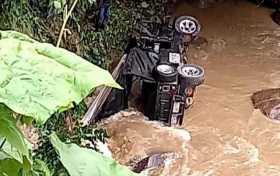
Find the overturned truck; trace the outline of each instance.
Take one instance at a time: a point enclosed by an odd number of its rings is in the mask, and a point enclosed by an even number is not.
[[[199,66],[188,63],[187,54],[187,49],[190,43],[197,38],[200,28],[200,24],[195,18],[188,16],[182,16],[175,19],[165,19],[159,23],[151,21],[146,21],[142,20],[140,24],[137,28],[139,35],[132,37],[127,47],[121,64],[118,71],[117,81],[123,88],[123,90],[111,90],[110,95],[107,90],[108,97],[99,113],[92,114],[93,118],[90,119],[95,121],[113,114],[121,110],[128,108],[128,103],[132,88],[137,81],[140,91],[140,95],[142,107],[142,112],[151,120],[161,121],[168,126],[174,126],[182,124],[184,116],[184,111],[193,104],[193,98],[196,87],[203,83],[204,79],[204,70]]]

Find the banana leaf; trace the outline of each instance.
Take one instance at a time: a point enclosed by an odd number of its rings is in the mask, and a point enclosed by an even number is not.
[[[79,103],[98,86],[107,86],[117,88],[121,88],[114,80],[108,71],[102,69],[92,64],[73,53],[61,48],[57,48],[50,44],[37,42],[26,35],[13,31],[0,31],[0,103],[3,103],[15,112],[35,119],[37,123],[42,124],[54,113],[58,111],[63,111],[72,107],[74,102]]]
[[[119,164],[115,161],[102,155],[102,154],[90,149],[82,148],[75,144],[66,144],[60,141],[60,140],[54,132],[50,137],[51,142],[60,157],[60,160],[71,176],[135,176],[139,175],[131,171],[126,167]]]
[[[23,162],[23,156],[27,157],[29,156],[28,145],[23,135],[19,129],[17,128],[15,119],[12,117],[12,113],[7,107],[2,104],[0,104],[0,139],[2,139],[0,144],[0,152],[3,151],[8,155],[13,156],[12,158],[16,158],[19,162]],[[1,154],[0,156],[0,161],[1,159]]]

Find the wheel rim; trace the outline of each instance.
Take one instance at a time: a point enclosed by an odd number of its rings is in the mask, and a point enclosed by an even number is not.
[[[199,68],[188,66],[184,67],[181,68],[181,73],[186,77],[197,77],[201,75],[201,70]]]
[[[165,74],[171,74],[175,72],[175,70],[172,66],[166,65],[158,65],[157,68],[158,71]]]
[[[182,32],[187,34],[191,34],[195,33],[197,29],[197,25],[196,22],[190,19],[186,19],[182,20],[179,24],[179,27]]]

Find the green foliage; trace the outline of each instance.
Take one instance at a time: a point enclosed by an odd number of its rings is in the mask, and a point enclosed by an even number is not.
[[[59,155],[61,161],[71,176],[113,176],[111,175],[118,176],[134,176],[139,175],[134,173],[127,168],[120,165],[115,161],[111,159],[106,157],[99,153],[89,149],[79,147],[78,145],[72,144],[66,144],[60,141],[60,140],[54,132],[50,137],[51,142],[54,147]]]
[[[50,170],[57,175],[68,175],[67,172],[60,161],[58,156],[54,149],[49,140],[49,136],[52,132],[56,132],[62,140],[68,143],[74,143],[80,145],[83,140],[94,141],[99,140],[105,143],[105,140],[108,136],[106,131],[103,129],[96,129],[96,126],[94,125],[83,127],[79,126],[78,120],[81,115],[86,113],[86,106],[83,102],[77,105],[66,113],[57,113],[52,116],[45,124],[41,129],[41,144],[39,148],[34,152],[35,154],[34,158],[42,159],[47,165]],[[73,128],[69,130],[69,125],[64,121],[71,115],[72,124]]]
[[[8,136],[13,134],[14,139],[19,138],[19,130],[15,127],[15,122],[2,122],[0,113],[0,135],[5,135],[6,139],[0,138],[0,176],[14,175],[25,176],[48,176],[52,175],[59,176],[69,175],[62,165],[71,161],[63,159],[63,164],[62,164],[48,137],[53,131],[57,133],[60,139],[65,143],[73,143],[80,145],[83,140],[95,141],[96,139],[103,141],[108,137],[107,132],[101,129],[96,130],[96,126],[80,127],[78,120],[86,111],[86,105],[82,102],[66,112],[62,113],[56,113],[43,125],[36,124],[40,131],[40,141],[39,148],[32,152],[32,158],[27,162],[26,158],[21,155],[30,155],[30,151],[26,152],[22,146],[21,142],[17,143]],[[139,7],[140,1],[127,1],[119,0],[113,1],[113,5],[111,9],[111,17],[108,26],[100,32],[95,32],[95,21],[98,14],[98,10],[94,0],[80,0],[69,19],[61,45],[62,47],[75,53],[91,62],[96,64],[104,68],[108,68],[112,61],[113,57],[119,57],[136,22],[135,20],[142,12]],[[59,33],[65,12],[72,4],[74,0],[0,0],[0,21],[1,29],[9,29],[18,31],[26,34],[41,42],[56,44]],[[7,135],[7,130],[1,127],[4,123],[12,128],[7,129],[15,132]],[[30,123],[32,117],[23,117],[21,121]],[[79,152],[80,148],[75,145],[62,144],[69,146]],[[0,84],[7,84],[2,82],[3,74],[0,74]],[[93,152],[82,148],[84,154]],[[117,172],[121,171],[130,172],[121,167]],[[65,90],[58,98],[64,97]],[[61,144],[57,139],[55,144]],[[75,172],[76,168],[70,169],[71,171]],[[118,165],[113,164],[114,167],[119,168]],[[94,157],[88,160],[93,161]],[[155,10],[156,14],[160,10]],[[75,64],[79,67],[79,62]],[[58,57],[55,53],[53,56]],[[22,151],[18,152],[17,148]],[[77,67],[77,70],[81,69]]]
[[[49,2],[50,4],[50,6],[52,6],[57,10],[61,10],[62,11],[66,4],[66,0],[53,0]]]
[[[52,174],[49,169],[45,162],[41,161],[43,160],[35,159],[33,163],[33,170],[35,174],[36,172],[36,175],[41,176],[52,176]]]
[[[128,37],[131,32],[133,18],[130,17],[128,6],[127,8],[126,4],[116,1],[111,8],[111,14],[109,23],[104,30],[95,33],[94,29],[89,28],[88,24],[93,24],[95,23],[94,19],[89,19],[88,23],[82,27],[90,30],[83,31],[81,35],[83,39],[81,42],[82,47],[80,48],[82,53],[84,53],[84,57],[91,62],[100,66],[104,68],[108,68],[114,58],[112,57],[120,57],[120,54],[124,48],[127,42]],[[93,12],[94,10],[93,15],[96,19],[98,15],[98,10],[96,6],[90,8]]]
[[[4,103],[17,113],[34,118],[37,123],[43,123],[55,112],[59,111],[61,112],[72,107],[72,102],[79,103],[96,87],[103,85],[114,87],[119,87],[108,72],[96,66],[91,64],[80,57],[64,49],[58,48],[48,44],[36,42],[28,37],[19,33],[11,31],[0,31],[1,36],[0,41],[0,54],[1,58],[0,63],[0,72],[1,76],[0,81],[1,86],[0,89],[0,102]],[[18,88],[20,84],[21,89]]]
[[[17,128],[15,119],[12,116],[12,111],[8,109],[4,104],[0,104],[0,140],[0,154],[0,176],[37,176],[40,171],[41,175],[49,176],[51,176],[47,174],[49,169],[42,167],[44,162],[40,161],[40,167],[38,167],[36,171],[32,169],[32,161],[29,157],[30,153],[29,152],[28,144],[19,129]],[[39,163],[39,160],[36,161]]]
[[[21,132],[17,129],[15,120],[12,116],[12,112],[5,106],[6,105],[0,104],[0,137],[4,138],[10,143],[12,147],[16,148],[20,155],[28,157],[27,156],[29,155],[28,152],[27,144]],[[23,158],[20,159],[23,160]]]
[[[90,0],[80,0],[73,12],[66,26],[68,35],[63,39],[61,45],[62,47],[74,52],[93,63],[104,68],[108,68],[112,60],[112,53],[120,53],[123,49],[125,45],[127,37],[130,31],[131,26],[129,25],[133,19],[131,18],[127,4],[130,2],[114,1],[111,11],[110,23],[105,30],[99,32],[95,32],[95,25],[98,14],[98,9],[94,1]],[[54,44],[57,42],[58,36],[63,20],[63,15],[67,5],[68,9],[74,1],[56,0],[12,0],[1,0],[3,1],[0,5],[0,21],[1,29],[11,29],[31,35],[37,40]],[[119,55],[114,55],[114,57],[119,57]]]
[[[14,159],[7,158],[5,159],[0,160],[0,176],[19,176],[20,173],[22,168],[22,164],[16,160]]]
[[[7,157],[3,159],[0,160],[0,176],[51,176],[51,173],[42,161],[36,160],[32,165],[36,167],[30,168],[29,166],[30,164],[26,161],[23,163],[21,163],[17,160],[13,158],[10,158],[7,154]],[[3,155],[0,150],[0,156]]]
[[[78,105],[74,112],[59,113],[55,114],[56,118],[52,118],[49,124],[42,126],[52,113],[49,113],[53,106],[55,111],[59,110],[61,111],[69,109],[72,102],[78,103],[86,96],[97,86],[105,85],[118,87],[110,74],[106,71],[97,67],[82,59],[76,55],[65,50],[48,44],[43,44],[31,39],[25,35],[11,31],[0,31],[0,45],[1,49],[0,54],[1,58],[0,63],[0,86],[0,101],[21,114],[36,119],[37,124],[41,127],[43,148],[34,159],[36,168],[49,175],[45,165],[37,159],[51,159],[45,163],[54,167],[53,173],[57,174],[61,169],[62,173],[66,173],[59,164],[58,159],[52,147],[45,149],[48,145],[49,141],[45,139],[52,131],[57,131],[63,138],[80,144],[82,139],[89,139],[92,141],[96,135],[95,131],[90,133],[85,130],[89,129],[80,127],[77,120],[87,110],[84,104]],[[29,152],[25,140],[23,136],[16,126],[16,121],[11,112],[4,104],[0,104],[0,137],[4,137],[7,142],[1,142],[1,151],[5,153],[10,158],[1,157],[2,166],[8,163],[13,164],[20,170],[12,169],[16,172],[22,172],[28,176],[36,171],[32,167],[32,162],[29,158]],[[5,150],[10,147],[6,147],[8,143],[12,146],[12,150]],[[10,171],[3,168],[1,172],[5,173]],[[53,124],[52,120],[57,120]],[[96,74],[96,77],[91,76]],[[7,173],[12,175],[14,173]],[[21,86],[20,90],[17,89]]]
[[[42,41],[46,41],[47,38],[49,38],[48,33],[49,33],[48,28],[40,16],[42,13],[40,15],[40,10],[38,5],[43,8],[45,8],[48,6],[46,4],[39,1],[40,2],[33,3],[36,1],[29,0],[31,1],[23,0],[2,0],[1,4],[0,5],[0,22],[1,28],[2,30],[11,29],[28,34],[33,36],[34,38],[39,39]]]

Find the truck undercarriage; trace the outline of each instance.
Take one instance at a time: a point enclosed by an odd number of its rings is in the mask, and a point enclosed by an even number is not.
[[[185,110],[191,106],[193,102],[193,98],[196,87],[203,83],[204,79],[204,71],[201,67],[187,63],[187,49],[190,43],[197,38],[201,26],[195,18],[188,16],[182,16],[175,19],[164,20],[160,23],[153,21],[146,21],[142,20],[137,27],[137,35],[131,38],[125,51],[124,61],[120,68],[119,75],[117,78],[118,83],[125,89],[121,90],[112,90],[101,111],[98,115],[98,118],[105,117],[124,109],[128,109],[128,103],[132,87],[137,80],[140,91],[141,104],[143,105],[142,111],[150,120],[154,120],[162,122],[168,126],[182,125]]]

